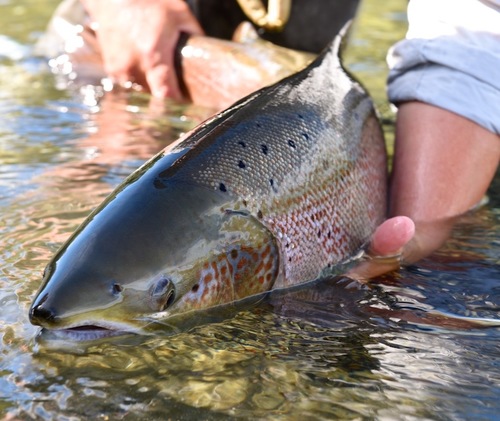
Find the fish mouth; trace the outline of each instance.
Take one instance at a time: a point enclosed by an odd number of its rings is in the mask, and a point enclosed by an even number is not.
[[[69,326],[64,328],[42,328],[41,333],[44,339],[52,340],[67,340],[79,342],[84,341],[90,341],[119,336],[132,335],[140,333],[137,330],[128,325],[105,323],[79,323],[81,324]]]

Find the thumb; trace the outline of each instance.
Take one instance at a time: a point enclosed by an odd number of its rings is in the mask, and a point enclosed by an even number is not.
[[[373,235],[369,250],[370,255],[383,257],[399,253],[404,247],[415,235],[415,224],[411,219],[405,216],[396,216],[385,221],[378,227]]]

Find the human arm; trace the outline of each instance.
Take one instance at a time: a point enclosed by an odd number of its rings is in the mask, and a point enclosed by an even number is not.
[[[500,15],[494,6],[479,1],[463,2],[458,5],[452,0],[411,0],[408,7],[409,28],[406,39],[396,44],[388,54],[389,67],[388,92],[389,100],[398,106],[395,146],[389,196],[389,218],[399,215],[411,218],[415,226],[412,234],[411,221],[402,218],[398,224],[384,223],[375,233],[367,255],[374,257],[364,263],[352,274],[366,279],[397,268],[400,262],[412,263],[434,251],[448,238],[455,219],[475,206],[482,200],[498,166],[500,158],[500,80],[495,76],[500,64]],[[397,255],[389,265],[388,255]]]
[[[373,236],[366,260],[350,272],[349,276],[361,280],[366,280],[399,268],[401,263],[413,263],[437,249],[448,237],[456,217],[466,212],[479,203],[485,194],[498,166],[500,158],[500,137],[469,119],[435,106],[421,102],[413,101],[400,104],[397,117],[395,154],[390,186],[390,200],[389,219],[379,226]]]

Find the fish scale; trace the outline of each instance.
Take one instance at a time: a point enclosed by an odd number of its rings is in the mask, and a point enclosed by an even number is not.
[[[238,300],[276,288],[283,288],[342,272],[363,247],[385,215],[387,170],[384,139],[372,102],[364,89],[343,70],[338,55],[340,41],[338,37],[328,49],[306,69],[248,97],[204,123],[157,155],[130,176],[86,220],[49,263],[43,285],[30,309],[30,321],[49,329],[65,329],[101,327],[101,331],[120,329],[135,331],[145,329],[171,316]]]
[[[314,159],[314,152],[311,147],[312,141],[321,130],[321,121],[314,125],[309,124],[303,115],[291,111],[287,112],[277,105],[274,109],[267,107],[263,109],[264,115],[248,114],[244,117],[237,113],[234,117],[238,122],[233,126],[233,119],[228,120],[226,130],[217,132],[217,142],[211,144],[206,137],[196,145],[201,151],[192,152],[197,155],[183,166],[182,170],[178,171],[172,181],[187,182],[219,189],[222,183],[226,189],[237,195],[248,199],[261,197],[276,192],[289,173],[300,167],[304,161]],[[278,139],[269,132],[270,127],[273,133],[278,132],[282,135]]]

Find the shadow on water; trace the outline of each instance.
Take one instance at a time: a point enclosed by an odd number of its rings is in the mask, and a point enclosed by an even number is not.
[[[58,1],[15,0],[0,3],[0,188],[0,306],[0,416],[5,419],[194,420],[255,419],[265,420],[372,419],[494,420],[498,418],[500,389],[499,327],[485,328],[478,320],[500,320],[500,173],[494,179],[488,205],[460,219],[446,245],[421,262],[376,280],[371,287],[354,287],[347,279],[334,279],[291,290],[272,293],[258,301],[206,312],[176,325],[176,331],[157,331],[149,336],[132,336],[82,343],[37,338],[38,330],[30,325],[26,314],[49,258],[89,212],[134,168],[205,117],[206,110],[167,103],[154,103],[145,95],[124,93],[102,98],[94,90],[77,94],[57,89],[43,61],[30,56],[30,49]],[[394,0],[384,2],[366,1],[353,37],[347,62],[373,93],[391,135],[393,115],[385,100],[383,90],[385,71],[383,57],[388,46],[404,32],[404,1]]]

